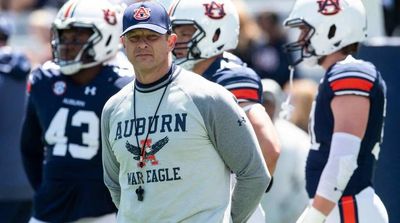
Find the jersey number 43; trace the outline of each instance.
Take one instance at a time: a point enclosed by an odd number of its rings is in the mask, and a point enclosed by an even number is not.
[[[99,119],[94,111],[90,111],[80,110],[72,114],[71,126],[75,127],[79,127],[84,124],[88,124],[88,131],[83,133],[82,134],[82,145],[72,143],[68,143],[68,138],[65,134],[67,124],[67,120],[69,112],[70,112],[68,108],[60,108],[55,115],[52,120],[45,134],[45,139],[49,145],[54,145],[53,152],[53,156],[65,156],[68,150],[73,158],[90,160],[97,154],[99,147]]]

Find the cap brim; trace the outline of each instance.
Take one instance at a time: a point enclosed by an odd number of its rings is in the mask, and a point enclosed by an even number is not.
[[[147,29],[158,33],[163,35],[167,33],[168,30],[157,25],[149,24],[139,24],[131,26],[126,29],[125,29],[121,35],[122,36],[126,34],[128,32],[135,29]]]

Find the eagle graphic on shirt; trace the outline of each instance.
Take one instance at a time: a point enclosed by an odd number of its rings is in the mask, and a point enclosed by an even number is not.
[[[169,140],[168,136],[166,136],[158,141],[152,145],[151,144],[151,139],[146,140],[146,144],[145,146],[144,144],[144,140],[141,141],[142,146],[144,145],[145,153],[144,160],[145,162],[150,161],[152,165],[158,165],[158,160],[156,160],[155,154],[160,150],[167,144]],[[137,146],[130,144],[129,141],[126,141],[126,145],[125,145],[127,150],[134,155],[133,159],[140,161],[141,152],[141,148]]]

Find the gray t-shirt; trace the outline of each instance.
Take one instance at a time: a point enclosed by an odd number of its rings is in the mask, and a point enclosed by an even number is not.
[[[101,129],[102,135],[104,174],[105,182],[111,193],[114,202],[119,209],[118,222],[230,222],[244,222],[256,208],[269,183],[270,177],[253,129],[245,114],[237,104],[233,95],[222,87],[207,80],[196,74],[177,67],[170,78],[166,78],[152,85],[136,85],[135,97],[136,101],[134,106],[134,83],[129,84],[107,102],[103,110]],[[148,133],[148,139],[145,148],[146,157],[144,167],[140,169],[138,165],[141,148]],[[237,174],[237,183],[232,193],[230,184],[231,172]],[[139,201],[135,191],[140,187],[144,190],[144,201]],[[162,99],[158,112],[154,115],[161,98]],[[149,123],[154,120],[150,129]]]

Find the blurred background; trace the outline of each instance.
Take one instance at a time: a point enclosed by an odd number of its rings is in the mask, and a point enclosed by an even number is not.
[[[242,59],[259,72],[261,77],[281,76],[273,79],[278,78],[278,82],[282,87],[287,78],[286,59],[281,50],[280,46],[293,38],[287,35],[282,28],[282,23],[290,11],[294,0],[234,0],[240,6],[239,10],[241,17],[242,34],[237,53]],[[13,22],[13,34],[10,40],[10,45],[27,53],[34,66],[39,63],[51,57],[51,53],[49,45],[49,29],[51,25],[52,19],[65,0],[0,0],[0,13],[10,18]],[[369,38],[392,36],[400,36],[400,5],[399,0],[363,0],[367,10],[368,18],[368,29]],[[295,75],[318,80],[321,74],[321,70],[307,69],[300,65]],[[109,0],[118,4],[122,3],[127,4],[134,2],[134,0]],[[168,9],[173,0],[158,0]],[[258,49],[253,56],[248,55],[253,49]]]
[[[304,139],[307,135],[307,124],[311,104],[317,90],[317,85],[324,72],[318,68],[306,68],[302,66],[296,67],[294,76],[295,80],[291,88],[288,84],[289,75],[287,58],[282,49],[282,45],[292,41],[293,37],[282,26],[283,21],[291,10],[294,0],[235,0],[240,16],[240,39],[237,49],[233,52],[257,72],[261,78],[274,81],[272,85],[268,80],[264,86],[264,98],[271,100],[275,110],[270,113],[271,117],[275,117],[282,142],[290,138],[288,129],[293,127],[278,121],[281,105],[287,95],[292,94],[292,104],[294,109],[289,122],[302,131],[296,130],[292,131],[295,136]],[[400,0],[362,0],[367,10],[368,26],[368,40],[361,46],[358,57],[373,62],[381,72],[383,77],[386,81],[388,89],[388,99],[384,141],[376,168],[375,185],[377,193],[385,204],[389,214],[390,223],[400,223],[400,151],[397,147],[397,139],[400,135],[397,131],[400,127],[400,29]],[[12,22],[12,32],[9,42],[10,46],[26,54],[31,63],[33,68],[52,58],[50,43],[51,39],[50,28],[57,11],[65,1],[61,0],[0,0],[0,17],[5,17]],[[290,200],[281,204],[273,203],[274,199],[291,199],[271,195],[267,195],[263,201],[267,216],[271,216],[268,222],[283,223],[290,220],[277,220],[278,210],[288,210],[280,215],[289,215],[290,210],[290,203],[305,201],[304,194],[298,192],[303,186],[301,173],[289,173],[285,171],[305,166],[286,166],[285,162],[294,163],[283,158],[277,170],[287,177],[288,181],[281,180],[281,184],[288,184],[288,194],[295,193],[299,196],[297,200]],[[287,142],[288,156],[298,152],[298,162],[304,162],[308,144],[306,142],[301,146],[295,142]],[[117,4],[131,4],[134,0],[109,0]],[[167,8],[173,2],[169,0],[158,0]],[[276,187],[271,193],[276,195],[284,192]],[[295,215],[303,210],[298,208],[292,210]],[[0,107],[8,106],[0,103]],[[96,0],[84,0],[91,1],[95,4]]]

